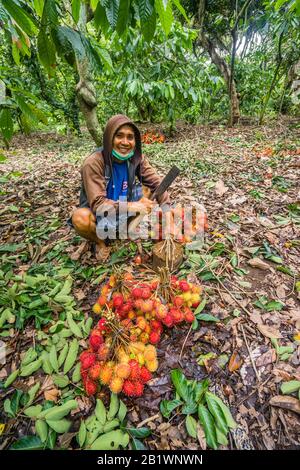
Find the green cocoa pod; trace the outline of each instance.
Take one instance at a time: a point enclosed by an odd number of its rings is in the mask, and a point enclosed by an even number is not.
[[[71,368],[72,368],[77,358],[79,345],[77,340],[78,339],[74,338],[70,345],[70,347],[64,364],[64,368],[63,370],[65,375]]]
[[[67,312],[67,321],[70,329],[74,335],[82,339],[83,335],[80,328],[74,320],[71,312]]]
[[[47,423],[43,420],[38,419],[35,424],[35,429],[36,433],[40,438],[42,442],[45,442],[47,440],[48,434],[48,427]]]
[[[18,377],[19,373],[19,369],[17,369],[11,373],[7,378],[4,384],[4,388],[8,388],[15,380]]]
[[[42,364],[42,359],[40,358],[35,361],[22,368],[21,369],[20,375],[23,377],[30,376],[40,368]]]
[[[69,346],[68,343],[66,343],[59,355],[58,359],[58,363],[59,369],[62,366],[67,356],[68,350],[69,350]]]

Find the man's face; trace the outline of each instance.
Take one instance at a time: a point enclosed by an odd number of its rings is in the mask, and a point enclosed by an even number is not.
[[[127,125],[124,125],[119,128],[114,136],[113,141],[113,149],[120,154],[125,156],[135,148],[135,135],[133,130],[131,126]]]

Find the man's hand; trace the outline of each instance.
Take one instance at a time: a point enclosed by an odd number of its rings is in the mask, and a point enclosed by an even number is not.
[[[128,203],[128,211],[131,212],[138,212],[142,214],[146,214],[146,213],[151,211],[157,204],[156,202],[149,199],[145,197],[142,197],[139,201],[131,202]]]

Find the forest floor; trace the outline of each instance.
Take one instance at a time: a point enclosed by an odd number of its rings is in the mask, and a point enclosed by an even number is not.
[[[300,403],[296,392],[284,395],[281,390],[282,383],[300,379],[300,134],[299,124],[284,122],[276,125],[228,128],[219,126],[179,126],[176,133],[163,144],[144,145],[144,151],[162,176],[174,163],[183,171],[170,192],[172,200],[186,204],[197,201],[205,205],[208,216],[209,226],[204,245],[195,252],[187,251],[180,273],[192,281],[197,279],[203,287],[207,301],[204,312],[218,318],[220,322],[201,322],[198,328],[189,332],[189,326],[177,327],[165,334],[158,347],[159,368],[141,399],[124,399],[128,409],[128,421],[131,427],[138,427],[144,420],[152,433],[143,443],[150,449],[200,449],[206,446],[200,431],[196,440],[188,436],[184,424],[185,416],[178,414],[167,420],[159,413],[160,401],[174,396],[170,379],[170,370],[181,367],[188,379],[209,379],[211,390],[227,403],[238,425],[238,429],[230,433],[227,448],[282,449],[300,448]],[[13,296],[12,285],[20,284],[23,274],[34,276],[39,274],[49,278],[49,290],[55,279],[73,278],[72,294],[77,307],[87,318],[99,293],[99,283],[115,263],[126,264],[135,270],[144,269],[131,264],[137,247],[131,242],[116,250],[109,264],[99,266],[91,252],[85,252],[79,260],[74,260],[74,254],[82,242],[66,224],[66,220],[77,205],[80,185],[80,163],[95,147],[87,134],[79,137],[58,135],[53,133],[38,133],[32,136],[14,136],[11,148],[0,155],[0,228],[1,234],[0,257],[0,306],[11,306],[16,315],[15,322],[2,324],[1,336],[6,345],[6,360],[0,370],[0,381],[4,382],[9,374],[18,367],[25,350],[42,340],[37,333],[38,329],[49,330],[49,321],[57,321],[60,313],[45,309],[34,315],[27,303],[38,298],[39,293],[23,285],[23,298]],[[0,414],[1,447],[8,448],[17,438],[32,434],[32,422],[21,411],[22,395],[39,380],[41,384],[37,401],[57,399],[61,394],[49,376],[40,371],[27,377],[18,377],[10,387],[1,390],[2,399],[7,401]],[[74,447],[74,437],[80,422],[75,420],[70,432],[60,437],[56,445],[67,448]],[[93,400],[77,393],[81,402],[81,414],[88,415],[93,406]]]

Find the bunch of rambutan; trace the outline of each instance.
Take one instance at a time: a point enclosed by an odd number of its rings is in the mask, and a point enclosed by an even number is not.
[[[160,341],[164,326],[170,328],[183,322],[192,323],[195,318],[193,311],[199,305],[201,297],[201,287],[180,279],[175,276],[170,277],[170,295],[168,303],[164,302],[158,294],[160,280],[156,279],[151,282],[137,284],[130,273],[126,273],[121,290],[117,291],[120,287],[120,282],[115,275],[111,275],[108,282],[102,287],[100,296],[93,308],[94,313],[103,315],[96,327],[92,330],[89,340],[89,349],[80,355],[82,378],[87,394],[91,395],[96,394],[99,382],[108,386],[113,393],[118,393],[122,392],[129,396],[142,396],[145,384],[152,378],[152,373],[157,370],[158,364],[155,345]],[[118,335],[122,340],[118,342]]]

